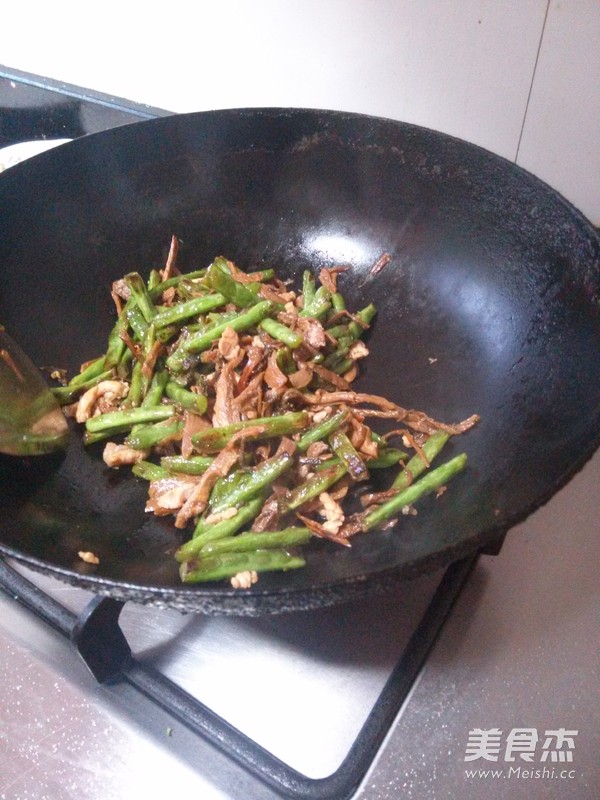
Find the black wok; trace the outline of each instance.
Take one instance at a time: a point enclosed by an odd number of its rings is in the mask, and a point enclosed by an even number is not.
[[[101,352],[114,316],[109,291],[111,281],[127,272],[163,266],[171,234],[181,238],[180,267],[203,266],[220,253],[247,267],[271,266],[296,279],[305,268],[352,263],[342,288],[355,309],[372,298],[379,312],[369,338],[371,355],[359,386],[450,423],[480,413],[481,424],[448,447],[448,457],[466,449],[470,464],[442,497],[423,500],[417,517],[403,518],[397,529],[357,536],[350,550],[317,540],[306,548],[307,568],[287,574],[264,575],[251,591],[233,591],[228,584],[181,587],[172,553],[182,536],[169,521],[144,514],[145,483],[105,468],[98,449],[85,451],[75,435],[66,456],[43,461],[3,459],[0,468],[0,553],[70,582],[113,596],[212,613],[252,614],[316,607],[385,588],[397,581],[451,562],[488,544],[547,500],[581,467],[598,445],[600,429],[600,244],[597,231],[556,192],[505,160],[451,137],[397,122],[344,113],[273,109],[211,112],[169,117],[90,135],[13,168],[0,176],[0,319],[38,365],[76,368]],[[377,277],[369,277],[370,268],[385,251],[393,258]],[[101,557],[98,567],[86,566],[76,554],[91,549]]]

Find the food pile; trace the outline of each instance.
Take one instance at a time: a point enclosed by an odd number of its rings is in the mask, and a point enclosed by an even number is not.
[[[300,292],[278,278],[272,268],[247,273],[222,256],[205,268],[181,275],[177,267],[178,240],[173,237],[165,269],[151,271],[147,280],[132,272],[111,287],[118,318],[109,336],[105,354],[82,366],[80,373],[54,391],[67,413],[85,426],[85,443],[105,442],[102,456],[109,467],[130,467],[136,476],[148,480],[147,512],[173,516],[175,527],[182,530],[182,543],[175,554],[184,583],[229,579],[235,588],[249,588],[263,571],[287,570],[304,566],[302,546],[315,536],[349,547],[354,535],[394,523],[401,513],[414,513],[413,503],[425,494],[442,491],[449,480],[466,465],[465,453],[432,470],[428,468],[450,437],[468,430],[478,420],[475,415],[456,425],[443,424],[418,411],[406,410],[387,398],[352,390],[352,384],[368,351],[364,338],[376,313],[372,303],[357,312],[348,309],[338,285],[347,267],[322,268],[316,277],[305,271]],[[370,471],[393,468],[394,472],[386,491],[370,492]],[[391,429],[381,435],[370,426],[375,419],[387,420]],[[349,512],[352,497],[359,494],[358,508]]]

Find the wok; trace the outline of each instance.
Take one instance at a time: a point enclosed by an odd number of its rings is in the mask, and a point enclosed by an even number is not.
[[[351,549],[316,540],[306,548],[307,568],[286,574],[263,575],[251,591],[235,591],[227,584],[181,586],[172,553],[182,538],[170,520],[145,514],[146,483],[103,466],[100,449],[85,450],[75,434],[65,455],[39,461],[4,458],[0,466],[0,553],[74,584],[120,598],[210,613],[255,614],[314,608],[390,587],[397,581],[447,564],[491,543],[551,497],[582,466],[598,445],[600,426],[600,240],[592,226],[555,191],[507,161],[455,138],[400,122],[339,112],[255,108],[180,115],[129,125],[79,139],[12,168],[0,177],[0,320],[39,366],[78,369],[80,363],[102,353],[114,313],[109,291],[111,282],[129,271],[163,267],[172,233],[182,240],[179,266],[192,269],[222,254],[248,269],[274,265],[284,276],[297,279],[304,269],[350,262],[342,287],[351,308],[373,299],[379,311],[368,340],[371,353],[357,386],[451,423],[478,412],[482,422],[448,446],[448,457],[466,449],[470,464],[442,497],[422,500],[417,517],[402,518],[396,529],[356,536]],[[101,559],[96,568],[79,561],[78,550],[93,550]],[[376,277],[369,272],[384,251],[392,258]]]

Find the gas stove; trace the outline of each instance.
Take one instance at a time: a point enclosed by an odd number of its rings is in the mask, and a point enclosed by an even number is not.
[[[144,797],[149,800],[175,792],[216,800],[293,798],[387,800],[391,798],[488,797],[597,797],[599,788],[597,712],[598,580],[594,566],[600,553],[596,504],[600,459],[597,455],[555,499],[510,534],[505,544],[403,584],[391,592],[331,608],[259,618],[205,617],[100,598],[14,564],[0,562],[0,635],[3,682],[0,727],[0,800]],[[0,69],[0,145],[70,138],[170,113],[25,74]],[[471,759],[477,730],[502,739],[502,748]],[[507,744],[525,730],[540,740],[538,749],[511,756]],[[571,734],[572,748],[543,747],[545,734],[559,729]]]

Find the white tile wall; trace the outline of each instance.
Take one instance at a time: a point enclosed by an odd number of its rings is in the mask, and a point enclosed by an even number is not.
[[[518,155],[518,163],[542,177],[574,203],[591,221],[600,227],[600,2],[596,0],[553,0],[549,10]]]
[[[435,128],[483,146],[520,163],[560,190],[593,220],[600,223],[600,164],[597,144],[600,127],[600,4],[597,0],[307,0],[222,0],[218,3],[191,3],[175,0],[159,5],[110,0],[94,5],[65,0],[57,5],[30,0],[10,8],[0,58],[4,65],[178,112],[226,107],[267,105],[325,107],[389,116]]]

